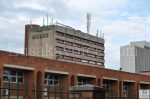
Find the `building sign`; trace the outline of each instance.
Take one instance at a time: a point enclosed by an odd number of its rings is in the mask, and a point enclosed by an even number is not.
[[[44,33],[42,34],[36,34],[32,35],[32,39],[39,39],[48,38],[48,33]]]
[[[150,90],[139,90],[139,99],[150,99]]]

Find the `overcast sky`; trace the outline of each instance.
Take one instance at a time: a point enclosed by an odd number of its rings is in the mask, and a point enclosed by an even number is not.
[[[23,53],[24,43],[24,25],[29,23],[31,18],[33,23],[42,25],[42,21],[44,16],[46,19],[46,14],[48,14],[50,18],[54,17],[54,22],[57,21],[64,24],[68,25],[86,32],[86,12],[91,13],[92,18],[91,21],[91,34],[96,35],[97,29],[101,30],[105,35],[105,67],[113,69],[120,69],[120,46],[128,44],[132,41],[146,40],[149,41],[150,37],[150,28],[149,30],[150,22],[150,0],[0,0],[0,50],[4,50],[16,52]]]

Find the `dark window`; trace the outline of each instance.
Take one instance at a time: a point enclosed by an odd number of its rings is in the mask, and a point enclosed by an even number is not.
[[[71,42],[65,41],[65,44],[71,46],[73,46],[73,43]]]
[[[88,84],[87,78],[78,78],[78,85],[84,85]]]
[[[80,44],[74,43],[74,47],[82,48],[81,47],[81,45]]]
[[[81,52],[80,51],[74,50],[73,53],[79,55],[81,55]]]
[[[62,36],[64,36],[64,33],[60,32],[57,31],[57,35]]]
[[[108,89],[110,89],[110,82],[108,81],[103,81],[103,88]]]
[[[66,37],[69,38],[73,39],[73,36],[68,34],[66,34]]]
[[[45,84],[48,85],[53,85],[51,86],[55,85],[59,85],[59,76],[56,74],[45,74]]]
[[[80,62],[82,60],[79,58],[73,58],[73,61]]]
[[[58,51],[64,51],[64,48],[60,47],[57,46],[56,49]]]
[[[127,83],[123,83],[123,91],[127,91],[128,89],[128,84]]]
[[[72,49],[67,49],[66,47],[66,52],[71,53],[72,53]]]
[[[64,40],[56,39],[56,42],[59,43],[64,44]]]
[[[24,81],[24,72],[20,71],[10,70],[4,70],[3,75],[3,81],[8,81],[16,83],[20,82],[18,83],[23,83]]]
[[[64,56],[64,59],[68,60],[72,60],[73,58],[68,56]]]
[[[75,35],[74,39],[80,41],[81,41],[81,38],[76,36]]]

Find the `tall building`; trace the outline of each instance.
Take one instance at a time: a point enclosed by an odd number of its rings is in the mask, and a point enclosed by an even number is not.
[[[37,56],[46,58],[72,62],[84,64],[88,64],[90,65],[104,67],[104,39],[101,37],[95,36],[85,33],[84,33],[79,30],[75,30],[74,28],[67,26],[59,24],[52,25],[46,26],[41,26],[32,24],[31,26],[30,24],[25,26],[25,53],[32,56]]]
[[[132,72],[141,72],[150,71],[150,42],[144,41],[138,41],[134,42],[130,42],[130,45],[122,46],[120,49],[120,64],[123,71]]]

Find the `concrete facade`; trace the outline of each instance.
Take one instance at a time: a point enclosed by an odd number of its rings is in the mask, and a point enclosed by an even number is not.
[[[88,34],[67,26],[59,25],[55,24],[57,25],[44,26],[34,25],[26,25],[25,28],[25,33],[27,37],[25,37],[25,44],[26,54],[33,56],[41,57],[50,59],[54,59],[71,62],[75,63],[88,64],[95,66],[105,67],[104,66],[104,39],[100,37],[98,37]]]
[[[130,45],[124,46],[123,45],[120,49],[120,65],[123,71],[131,72],[135,73],[135,72],[139,73],[138,72],[150,71],[150,43],[145,41],[139,41],[135,42],[131,42]]]

